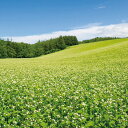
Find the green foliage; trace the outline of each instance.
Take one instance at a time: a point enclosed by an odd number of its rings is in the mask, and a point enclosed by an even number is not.
[[[47,54],[55,52],[61,50],[65,49],[67,46],[74,45],[78,44],[77,38],[74,36],[63,36],[65,37],[60,36],[59,38],[52,39],[45,41],[40,41],[34,44],[19,43],[8,41],[0,40],[0,58],[29,58],[36,57]]]
[[[3,128],[71,128],[127,128],[127,102],[127,91],[128,79],[127,75],[128,71],[128,39],[118,39],[116,40],[105,41],[94,43],[80,44],[58,52],[44,56],[36,58],[26,59],[0,59],[0,127]]]
[[[61,50],[65,49],[66,47],[65,41],[64,40],[62,36],[61,35],[58,39],[58,41],[56,41],[56,47]]]
[[[78,44],[78,40],[77,40],[76,36],[63,36],[63,38],[65,42],[66,45],[68,46],[77,45]]]
[[[0,40],[0,58],[24,58],[33,57],[34,55],[32,45],[25,43],[17,43],[9,41]]]
[[[116,39],[120,39],[117,37],[98,37],[88,40],[84,40],[79,43],[88,43],[100,41],[111,40]]]

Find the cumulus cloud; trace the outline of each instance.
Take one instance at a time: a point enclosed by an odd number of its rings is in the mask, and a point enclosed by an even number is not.
[[[29,36],[13,37],[2,37],[5,39],[10,38],[8,39],[12,39],[12,41],[19,42],[34,43],[38,41],[39,40],[47,40],[51,38],[55,38],[61,35],[63,36],[66,35],[73,35],[77,37],[79,41],[92,38],[97,37],[128,37],[128,23],[119,23],[121,24],[116,24],[106,25],[106,26],[94,24],[91,27],[89,24],[89,27],[77,28],[72,30],[64,31],[59,31],[46,34],[36,35]]]

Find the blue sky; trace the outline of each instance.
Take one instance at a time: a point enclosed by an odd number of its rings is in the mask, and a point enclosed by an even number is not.
[[[0,37],[10,37],[38,35],[54,32],[61,31],[67,31],[85,27],[90,26],[99,25],[106,26],[104,25],[118,24],[127,23],[128,21],[128,10],[127,6],[128,4],[128,0],[0,0]]]

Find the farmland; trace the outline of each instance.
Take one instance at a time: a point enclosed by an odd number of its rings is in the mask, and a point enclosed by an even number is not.
[[[0,59],[0,123],[0,127],[11,128],[28,128],[26,127],[37,128],[41,127],[46,128],[67,128],[92,128],[90,127],[99,128],[124,128],[128,125],[127,123],[128,119],[127,112],[128,112],[127,108],[128,98],[127,100],[128,77],[127,73],[128,71],[128,39],[115,39],[117,40],[102,41],[94,43],[82,44],[66,48],[65,50],[35,58],[17,59]]]

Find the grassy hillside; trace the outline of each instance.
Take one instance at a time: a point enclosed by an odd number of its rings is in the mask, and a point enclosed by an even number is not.
[[[128,39],[115,39],[117,40],[103,41],[94,43],[84,44],[79,45],[70,47],[62,51],[36,58],[30,59],[0,59],[0,116],[0,127],[27,127],[32,127],[30,128],[41,127],[46,128],[48,127],[53,128],[57,127],[62,128],[74,128],[78,127],[82,128],[116,128],[125,128],[127,125],[127,103],[128,103],[126,94],[128,83]]]

